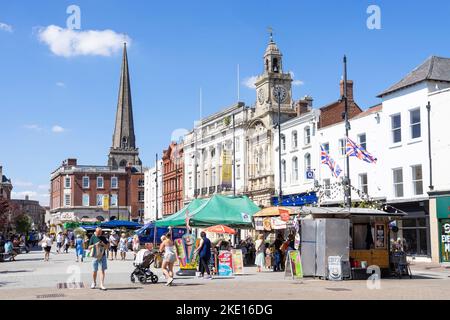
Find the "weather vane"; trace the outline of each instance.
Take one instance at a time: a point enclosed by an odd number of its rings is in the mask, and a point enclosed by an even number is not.
[[[268,28],[268,31],[270,35],[270,41],[273,42],[273,29],[270,25]]]

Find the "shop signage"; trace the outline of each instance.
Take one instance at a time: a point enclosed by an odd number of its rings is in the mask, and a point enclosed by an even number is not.
[[[343,280],[342,275],[342,270],[341,257],[339,256],[329,256],[328,259],[328,279],[332,281],[339,281]]]
[[[228,276],[232,276],[233,272],[232,263],[232,253],[229,251],[220,251],[218,257],[218,272],[219,276],[223,276],[227,277]]]
[[[290,220],[290,216],[289,212],[285,211],[284,211],[280,213],[280,217],[282,221],[286,222]]]
[[[249,214],[245,213],[241,213],[241,215],[243,222],[250,223],[251,223],[251,216]]]
[[[272,219],[270,218],[265,218],[263,221],[263,226],[265,231],[271,231],[272,229]]]
[[[385,242],[386,244],[386,240],[385,236],[386,234],[385,229],[385,225],[383,224],[377,224],[375,225],[376,239],[375,246],[377,249],[381,249],[386,247]]]
[[[72,212],[68,212],[64,213],[61,213],[60,217],[58,218],[62,221],[75,221],[75,214]]]
[[[443,219],[449,219],[450,217],[450,197],[438,197],[440,198],[436,198],[437,214],[438,218]]]
[[[307,170],[306,173],[306,179],[309,180],[314,180],[314,172],[311,170]]]
[[[255,230],[258,231],[262,231],[264,230],[264,226],[263,221],[265,219],[258,217],[257,216],[254,220],[255,226]]]
[[[232,165],[231,156],[229,151],[223,150],[222,155],[222,170],[221,174],[222,180],[222,186],[226,188],[228,188],[232,186]]]
[[[103,200],[103,211],[108,211],[109,209],[109,195],[104,195]]]
[[[233,274],[243,275],[243,254],[241,249],[233,249],[232,252],[232,262]]]
[[[285,220],[284,222],[281,218],[277,217],[273,217],[272,220],[272,229],[277,230],[282,230],[287,228],[287,225]]]
[[[292,251],[288,251],[285,268],[285,277],[290,277],[293,279],[302,279],[303,277],[302,266],[300,252],[296,250],[290,250]]]
[[[450,219],[444,219],[440,221],[441,229],[441,239],[440,244],[441,258],[441,262],[450,262]]]

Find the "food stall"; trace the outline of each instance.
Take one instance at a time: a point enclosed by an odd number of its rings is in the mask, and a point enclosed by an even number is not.
[[[301,209],[302,221],[307,220],[319,223],[324,220],[338,220],[343,221],[347,220],[346,225],[348,225],[348,235],[342,231],[336,232],[336,227],[325,230],[325,239],[334,238],[333,242],[344,239],[344,243],[348,240],[348,261],[344,261],[347,255],[343,253],[343,273],[348,275],[351,278],[355,278],[363,273],[365,277],[369,266],[377,266],[383,271],[390,271],[391,267],[390,260],[390,223],[406,214],[402,213],[388,213],[380,210],[360,208],[349,208],[305,207]],[[315,247],[314,251],[319,252],[321,244],[317,235],[320,232],[316,232],[315,242],[314,235],[307,230],[303,230],[307,225],[309,229],[315,223],[302,223],[301,228],[302,242],[301,242],[303,261],[308,264],[308,256],[303,247]],[[309,235],[308,239],[304,238]]]

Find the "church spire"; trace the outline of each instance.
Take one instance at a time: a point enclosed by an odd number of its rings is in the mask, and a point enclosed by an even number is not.
[[[129,71],[127,52],[127,45],[124,43],[123,55],[119,89],[117,110],[112,145],[109,157],[109,165],[123,167],[129,165],[137,165],[141,163],[138,157],[138,150],[136,146],[134,128],[132,104],[131,89]]]

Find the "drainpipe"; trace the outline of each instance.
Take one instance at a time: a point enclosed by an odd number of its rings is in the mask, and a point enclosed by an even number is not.
[[[431,140],[431,116],[430,118],[431,110],[431,104],[429,101],[426,107],[427,108],[428,120],[428,141],[429,161],[429,169],[430,175],[429,180],[430,178],[430,184],[429,188],[431,192],[432,191],[434,190],[433,182],[432,169],[432,159]]]

